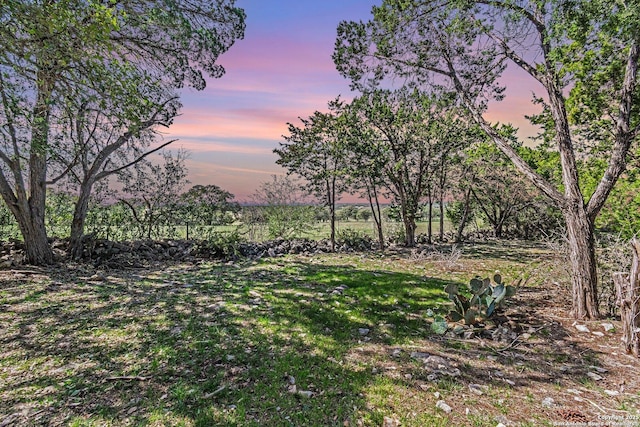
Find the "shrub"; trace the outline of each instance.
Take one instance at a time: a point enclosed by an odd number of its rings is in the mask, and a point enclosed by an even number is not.
[[[337,241],[339,245],[345,245],[350,248],[357,250],[370,250],[373,245],[373,239],[368,235],[364,232],[356,230],[349,228],[337,230]]]

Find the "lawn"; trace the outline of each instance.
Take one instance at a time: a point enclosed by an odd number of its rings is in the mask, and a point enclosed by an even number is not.
[[[636,381],[627,381],[627,388],[613,399],[606,393],[624,373],[606,365],[598,345],[617,346],[613,333],[597,341],[581,337],[573,340],[570,319],[541,318],[549,293],[540,270],[548,271],[554,256],[539,248],[475,246],[456,254],[449,249],[428,255],[412,252],[292,256],[254,260],[157,266],[138,270],[102,270],[86,265],[69,265],[43,270],[2,271],[0,290],[0,426],[22,425],[121,426],[127,425],[224,426],[438,426],[549,425],[567,418],[562,409],[578,410],[578,414],[594,419],[598,413],[589,401],[613,414],[637,414],[638,392]],[[430,333],[431,313],[445,313],[448,307],[443,287],[448,283],[464,284],[476,274],[488,275],[499,269],[508,282],[525,275],[533,277],[507,309],[509,321],[518,323],[518,343],[489,342],[481,337],[449,338]],[[596,381],[587,373],[598,367],[609,373],[612,377]],[[578,392],[584,404],[576,403],[568,389]],[[624,363],[638,369],[637,360]],[[438,401],[451,406],[449,414]]]

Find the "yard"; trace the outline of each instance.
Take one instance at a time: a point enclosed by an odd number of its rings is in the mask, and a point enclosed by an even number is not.
[[[603,325],[619,326],[615,319],[576,324],[569,316],[569,290],[559,258],[547,248],[513,243],[498,243],[449,248],[343,254],[301,255],[228,262],[152,265],[142,269],[101,269],[85,264],[0,271],[0,425],[149,426],[492,426],[498,425],[549,426],[567,422],[592,422],[596,425],[640,425],[639,361],[621,353],[617,329],[605,331]],[[436,335],[429,326],[434,314],[447,314],[449,302],[442,288],[448,283],[466,284],[474,275],[490,276],[498,269],[508,283],[527,279],[496,320],[460,336]],[[584,326],[591,332],[581,332],[575,326]]]

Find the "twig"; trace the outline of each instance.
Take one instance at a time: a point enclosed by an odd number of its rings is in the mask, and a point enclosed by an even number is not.
[[[147,380],[151,377],[135,376],[114,376],[112,377],[108,377],[104,380],[109,381],[123,380],[132,381],[130,380],[145,381]]]
[[[498,353],[503,352],[511,348],[518,342],[521,335],[518,335],[510,344],[505,347],[497,349],[490,346],[487,346],[493,351]]]
[[[585,400],[601,411],[606,414],[607,413],[612,411],[615,412],[626,413],[629,411],[620,410],[609,408],[604,408],[600,406],[594,402],[587,398],[582,398]]]
[[[210,393],[205,394],[203,397],[203,399],[208,399],[220,393],[226,389],[226,386],[224,385],[222,386],[216,390]]]

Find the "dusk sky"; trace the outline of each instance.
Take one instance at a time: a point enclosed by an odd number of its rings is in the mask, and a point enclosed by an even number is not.
[[[234,194],[239,202],[248,200],[260,183],[269,180],[271,174],[281,174],[285,171],[274,163],[278,157],[271,152],[283,140],[282,135],[287,133],[287,122],[298,123],[298,117],[310,116],[315,110],[325,110],[327,102],[339,95],[350,100],[354,95],[349,89],[348,81],[339,75],[331,59],[338,23],[343,20],[369,20],[372,5],[380,4],[382,0],[335,0],[313,1],[287,0],[238,0],[236,5],[245,9],[247,16],[245,38],[237,42],[219,61],[226,69],[226,75],[220,79],[211,79],[204,91],[185,90],[182,96],[183,108],[180,116],[167,132],[166,138],[178,138],[172,149],[184,148],[190,152],[188,163],[191,184],[215,184]],[[521,116],[523,112],[531,113],[531,92],[525,85],[515,84],[508,92],[507,102],[493,109],[487,117],[493,120],[506,120],[528,132]],[[510,117],[507,112],[519,111],[518,115]],[[517,81],[519,76],[515,73],[511,78]]]

